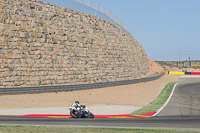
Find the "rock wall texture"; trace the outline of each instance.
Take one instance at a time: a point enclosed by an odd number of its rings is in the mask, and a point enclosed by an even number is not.
[[[118,27],[104,20],[79,12],[54,6],[47,3],[36,0],[0,0],[0,81],[0,88],[12,87],[56,85],[63,85],[84,84],[104,82],[125,80],[137,78],[146,75],[148,72],[147,57],[144,49],[140,46],[135,38]]]

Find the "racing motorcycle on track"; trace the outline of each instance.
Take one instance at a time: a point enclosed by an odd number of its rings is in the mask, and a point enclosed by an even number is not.
[[[79,105],[81,106],[73,107],[69,107],[70,113],[70,114],[72,117],[73,118],[89,118],[93,119],[94,117],[93,113],[90,112],[88,108],[89,107],[87,107],[84,105]]]

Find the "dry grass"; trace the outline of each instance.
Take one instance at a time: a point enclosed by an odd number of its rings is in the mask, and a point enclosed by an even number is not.
[[[58,127],[36,126],[0,126],[0,133],[162,133],[160,132],[165,133],[200,133],[200,130],[186,130],[168,129],[134,129],[116,128],[88,128],[70,127]]]
[[[196,69],[200,69],[200,64],[196,64],[192,65],[192,68]]]

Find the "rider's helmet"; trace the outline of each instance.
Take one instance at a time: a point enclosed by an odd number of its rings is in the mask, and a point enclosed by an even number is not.
[[[75,101],[76,104],[79,104],[79,101]]]

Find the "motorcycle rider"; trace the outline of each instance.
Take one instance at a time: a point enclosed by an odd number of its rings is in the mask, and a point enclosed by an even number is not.
[[[79,101],[75,101],[72,105],[72,107],[70,109],[70,115],[74,118],[94,118],[94,116],[88,109],[85,105],[80,105]]]
[[[76,101],[72,104],[72,108],[73,106],[76,110],[78,107],[81,107],[80,103],[78,102],[80,101]]]

